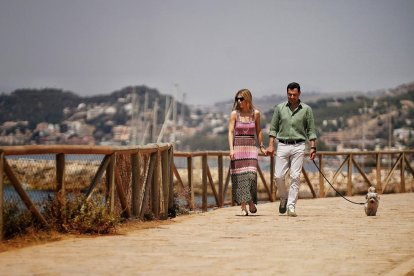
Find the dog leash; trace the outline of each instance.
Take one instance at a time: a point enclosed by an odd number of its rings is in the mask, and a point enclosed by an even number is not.
[[[355,204],[360,205],[364,205],[365,203],[366,202],[361,203],[359,202],[355,202],[351,200],[350,200],[344,196],[334,188],[334,187],[326,177],[319,167],[317,165],[315,161],[316,160],[312,160],[314,164],[318,170],[324,178],[333,189],[336,193],[349,202]]]

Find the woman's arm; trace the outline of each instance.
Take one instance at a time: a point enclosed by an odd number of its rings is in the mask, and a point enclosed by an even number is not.
[[[233,143],[234,139],[234,127],[236,119],[236,111],[232,111],[230,115],[229,123],[228,128],[228,141],[230,153],[230,158],[233,159],[234,157]]]
[[[260,111],[256,110],[255,111],[255,122],[256,134],[258,141],[260,149],[264,154],[265,152],[265,148],[263,144],[262,131],[260,124]]]

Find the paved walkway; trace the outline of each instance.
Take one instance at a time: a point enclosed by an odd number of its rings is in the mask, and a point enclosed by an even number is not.
[[[238,207],[223,208],[210,212],[175,218],[173,223],[150,229],[139,230],[125,235],[72,239],[0,253],[1,275],[212,275],[397,275],[414,274],[414,193],[382,195],[379,212],[376,217],[367,217],[363,210],[363,206],[351,204],[339,198],[299,200],[297,211],[299,216],[295,218],[277,214],[278,202],[258,205],[258,214],[245,217],[238,216]],[[355,196],[353,200],[362,202],[363,196]]]

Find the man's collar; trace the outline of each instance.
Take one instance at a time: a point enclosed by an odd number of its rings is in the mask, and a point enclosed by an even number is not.
[[[298,102],[298,107],[302,107],[302,103],[300,99],[298,100],[299,104]],[[286,103],[287,108],[288,107],[290,107],[290,104],[288,100]]]

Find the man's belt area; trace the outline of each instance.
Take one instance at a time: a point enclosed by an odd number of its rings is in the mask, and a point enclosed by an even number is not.
[[[306,141],[304,139],[292,140],[288,140],[278,139],[278,141],[284,144],[296,144],[301,143]]]

